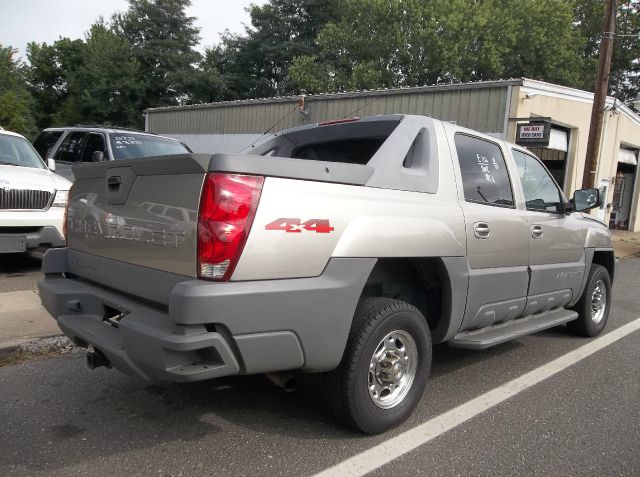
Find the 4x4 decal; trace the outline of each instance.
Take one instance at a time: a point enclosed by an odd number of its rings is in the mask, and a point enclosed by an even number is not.
[[[266,230],[271,230],[284,231],[288,233],[300,233],[304,230],[319,233],[329,233],[335,229],[330,226],[329,220],[325,219],[310,219],[304,222],[298,218],[280,218],[264,226]]]

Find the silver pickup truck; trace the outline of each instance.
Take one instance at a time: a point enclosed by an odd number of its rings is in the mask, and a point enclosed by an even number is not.
[[[88,350],[89,367],[105,365],[145,379],[186,382],[239,374],[265,373],[285,387],[292,387],[296,373],[322,373],[327,402],[340,418],[363,433],[380,433],[406,420],[421,398],[430,372],[433,343],[478,350],[561,324],[584,336],[598,336],[608,320],[615,260],[608,228],[582,212],[599,205],[597,189],[579,190],[567,201],[544,165],[527,150],[489,136],[423,116],[389,115],[329,122],[286,130],[239,155],[179,155],[74,166],[76,181],[70,193],[66,219],[67,248],[47,251],[39,286],[42,302],[68,337]]]

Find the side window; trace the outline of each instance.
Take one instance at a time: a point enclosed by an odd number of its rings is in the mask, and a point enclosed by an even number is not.
[[[560,192],[552,177],[539,161],[534,157],[517,150],[513,150],[513,154],[523,188],[527,210],[559,213],[562,209],[563,200]]]
[[[55,161],[72,162],[79,162],[83,140],[87,133],[85,132],[70,132],[63,140],[55,155]]]
[[[83,150],[81,160],[83,162],[93,162],[93,153],[96,151],[102,151],[105,155],[105,159],[107,159],[106,156],[105,141],[103,135],[98,133],[88,133]]]
[[[464,134],[459,133],[455,134],[455,143],[461,170],[465,200],[478,203],[513,207],[514,203],[511,185],[504,157],[498,145],[486,140]]]
[[[42,131],[37,137],[33,143],[34,147],[42,158],[45,159],[47,158],[47,154],[55,144],[62,135],[63,131]]]

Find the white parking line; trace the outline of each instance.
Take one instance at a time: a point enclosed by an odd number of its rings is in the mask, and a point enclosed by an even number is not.
[[[343,476],[359,476],[364,475],[421,446],[472,418],[573,365],[626,336],[640,329],[640,318],[631,322],[608,333],[546,364],[432,419],[380,444],[341,462],[319,473],[314,477]]]

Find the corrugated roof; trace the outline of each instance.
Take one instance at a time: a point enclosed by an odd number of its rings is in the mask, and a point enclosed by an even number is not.
[[[406,87],[351,91],[343,92],[322,93],[310,95],[305,95],[305,101],[309,102],[321,99],[335,99],[414,93],[485,88],[504,87],[523,84],[524,78],[517,79],[499,80],[460,83],[442,84],[414,87]],[[161,107],[153,108],[148,108],[143,112],[155,112],[187,110],[222,107],[250,105],[269,103],[298,101],[303,94],[297,95],[240,100],[196,104],[190,105]]]

